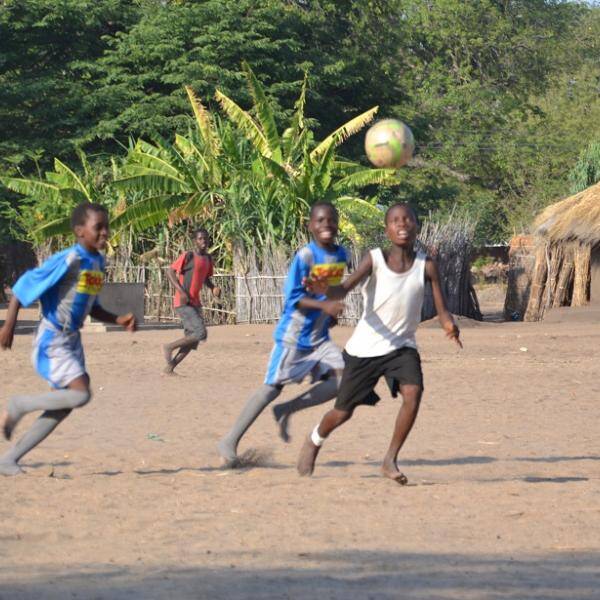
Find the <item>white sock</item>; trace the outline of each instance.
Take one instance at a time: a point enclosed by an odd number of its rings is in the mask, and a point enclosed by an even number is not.
[[[311,440],[315,446],[320,447],[321,447],[326,438],[320,436],[318,432],[319,424],[317,424],[313,430],[311,434]]]

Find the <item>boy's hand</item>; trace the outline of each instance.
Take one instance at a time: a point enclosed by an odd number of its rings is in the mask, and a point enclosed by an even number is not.
[[[303,279],[302,284],[308,292],[317,295],[325,295],[329,287],[328,281],[326,276],[310,276]]]
[[[135,316],[131,313],[127,313],[127,314],[116,317],[116,323],[121,326],[126,330],[132,332],[136,331],[137,327]]]
[[[340,301],[334,300],[325,300],[321,302],[322,306],[322,310],[327,314],[335,319],[340,316],[343,311],[345,307],[344,303]]]
[[[220,298],[221,296],[221,288],[217,286],[214,286],[212,289],[212,294],[214,298]]]
[[[4,326],[0,330],[0,348],[3,350],[11,349],[13,341],[14,335],[14,329]]]
[[[464,348],[460,339],[460,331],[457,325],[453,321],[449,321],[444,323],[443,327],[446,333],[446,337],[453,341],[461,348]]]
[[[180,297],[181,305],[187,305],[189,302],[189,296],[184,292],[180,292]]]

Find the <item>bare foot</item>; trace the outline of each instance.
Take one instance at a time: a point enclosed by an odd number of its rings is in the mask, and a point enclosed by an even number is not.
[[[278,410],[279,406],[275,405],[272,410],[274,419],[277,423],[280,437],[285,443],[289,443],[291,440],[288,430],[289,419],[290,415],[282,412]]]
[[[297,464],[297,470],[300,476],[311,476],[314,470],[315,462],[318,454],[320,450],[320,446],[316,446],[312,441],[309,435],[305,441],[300,452]]]
[[[1,422],[2,426],[2,430],[6,440],[10,440],[12,435],[13,430],[17,423],[10,415],[8,411],[4,411]]]
[[[405,485],[409,482],[406,476],[398,470],[396,463],[393,461],[389,461],[385,460],[381,468],[383,476],[391,479],[400,485]]]
[[[172,363],[168,363],[163,370],[163,375],[176,375],[174,372],[174,366]]]

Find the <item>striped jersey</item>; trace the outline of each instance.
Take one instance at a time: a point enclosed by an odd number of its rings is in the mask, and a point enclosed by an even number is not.
[[[303,350],[311,350],[328,339],[332,318],[318,309],[302,309],[297,306],[299,301],[304,297],[311,297],[318,300],[325,300],[327,296],[311,294],[305,289],[303,282],[310,274],[327,277],[329,285],[338,285],[341,281],[348,259],[346,250],[340,246],[335,246],[330,250],[322,248],[312,241],[296,253],[291,264],[284,287],[284,303],[283,312],[278,324],[275,329],[274,338],[277,343]]]
[[[39,299],[41,303],[43,317],[52,325],[61,331],[75,331],[81,328],[92,307],[98,304],[97,296],[103,286],[105,261],[103,255],[91,252],[78,244],[53,255],[39,267],[28,271],[21,276],[12,289],[13,293],[22,305],[26,307]]]

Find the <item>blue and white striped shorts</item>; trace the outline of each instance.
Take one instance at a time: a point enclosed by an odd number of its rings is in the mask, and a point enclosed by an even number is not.
[[[55,388],[65,388],[75,379],[86,373],[84,353],[79,330],[71,332],[60,331],[45,320],[41,320],[33,344],[32,362],[35,369],[40,376],[45,379]]]
[[[343,370],[344,362],[340,349],[329,340],[320,344],[312,350],[303,350],[278,343],[275,344],[271,353],[264,383],[271,385],[284,385],[291,382],[300,383],[309,373],[313,382],[322,379],[333,370]]]

